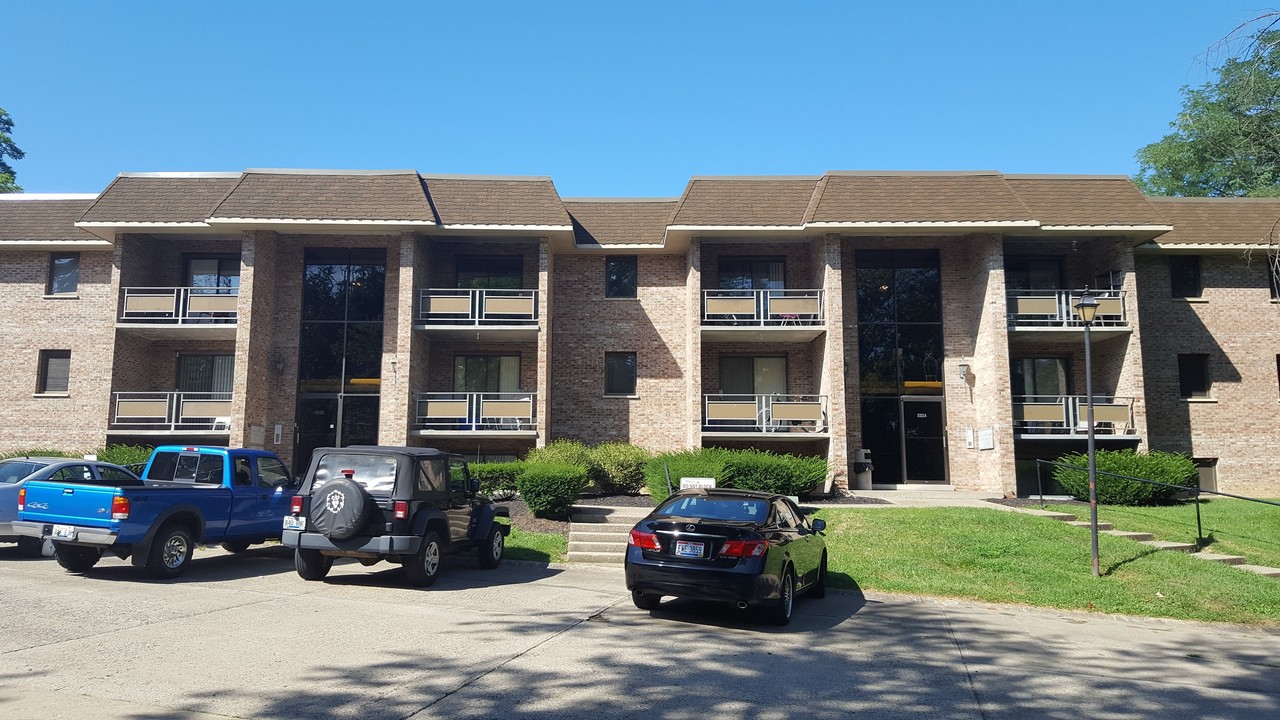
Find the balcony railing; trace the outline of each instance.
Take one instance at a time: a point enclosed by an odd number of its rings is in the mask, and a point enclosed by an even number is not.
[[[235,324],[237,319],[238,288],[222,287],[184,287],[166,288],[144,287],[127,287],[122,289],[123,294],[119,321],[130,323],[183,325],[211,324]]]
[[[1087,398],[1083,396],[1015,396],[1013,407],[1013,421],[1015,433],[1031,435],[1051,435],[1075,437],[1085,437],[1088,431],[1087,412]],[[1094,396],[1095,435],[1131,435],[1135,433],[1132,397]]]
[[[703,291],[702,310],[702,325],[714,326],[781,327],[806,326],[820,326],[825,323],[823,289],[766,289],[758,290],[718,289]]]
[[[428,325],[455,326],[483,326],[538,325],[538,291],[534,289],[421,289],[418,319]]]
[[[705,431],[712,432],[773,433],[821,433],[827,431],[828,404],[826,395],[788,395],[780,394],[758,395],[736,394],[715,394],[704,396],[703,426]]]
[[[422,392],[417,395],[415,418],[415,425],[421,429],[472,432],[491,432],[532,431],[536,429],[536,393],[522,392]]]
[[[114,392],[112,398],[111,430],[179,432],[229,432],[231,427],[232,394],[228,392]]]
[[[1009,290],[1007,296],[1008,326],[1018,328],[1083,328],[1083,324],[1074,306],[1079,302],[1080,292],[1076,290]],[[1127,327],[1128,323],[1125,311],[1124,290],[1099,290],[1092,293],[1098,300],[1098,308],[1093,327]]]

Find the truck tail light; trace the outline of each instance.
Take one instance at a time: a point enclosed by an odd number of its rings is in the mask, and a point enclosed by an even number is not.
[[[123,520],[128,518],[130,513],[130,501],[128,497],[117,495],[112,498],[111,514],[112,520]]]
[[[662,546],[656,534],[636,529],[631,529],[628,544],[645,550],[662,551]]]
[[[767,540],[728,540],[722,546],[719,552],[719,556],[724,557],[735,557],[744,558],[759,557],[764,555],[768,545]]]
[[[18,511],[23,511],[25,503],[26,488],[24,487],[19,489],[18,498]]]
[[[295,515],[301,514],[302,510],[303,500],[302,496],[294,495],[290,501],[290,512]]]
[[[408,515],[408,503],[405,501],[396,501],[393,506],[395,519],[400,520],[407,519]]]

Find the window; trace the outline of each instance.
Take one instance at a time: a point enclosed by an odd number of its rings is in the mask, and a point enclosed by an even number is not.
[[[1070,367],[1066,358],[1014,358],[1011,365],[1012,395],[1034,397],[1040,402],[1053,402],[1060,396],[1069,394]]]
[[[467,256],[457,256],[456,264],[457,288],[484,289],[520,289],[523,285],[523,256]]]
[[[605,357],[605,387],[604,394],[609,395],[634,395],[636,390],[637,362],[637,355],[633,352],[606,352]]]
[[[37,392],[41,394],[67,393],[69,389],[69,375],[71,354],[69,350],[41,350],[40,355],[40,367]]]
[[[132,475],[122,470],[116,468],[99,466],[98,470],[105,484],[113,486],[137,486],[142,484],[139,480]]]
[[[71,465],[60,469],[51,475],[49,479],[54,482],[75,483],[92,483],[94,479],[93,475],[90,469],[87,465]]]
[[[48,283],[46,290],[47,294],[51,295],[76,293],[78,288],[80,253],[51,253]]]
[[[1202,293],[1201,266],[1201,257],[1196,255],[1178,255],[1169,257],[1170,266],[1171,296],[1177,298],[1200,298]]]
[[[719,367],[720,373],[720,393],[732,395],[767,395],[787,393],[787,366],[785,357],[756,357],[725,355],[720,357]]]
[[[1178,354],[1179,389],[1181,398],[1202,398],[1209,397],[1210,386],[1209,363],[1209,356],[1205,354]]]
[[[192,257],[187,259],[186,283],[189,287],[200,288],[207,292],[226,292],[225,288],[238,288],[240,283],[240,256],[220,256],[218,257]]]
[[[718,268],[719,289],[785,289],[785,266],[784,259],[780,257],[720,257]]]
[[[257,461],[259,476],[259,485],[264,488],[286,487],[290,484],[291,478],[283,463],[274,458],[264,457],[259,457]]]
[[[234,457],[234,473],[233,482],[236,487],[246,487],[252,485],[252,474],[250,466],[250,461],[248,457]]]
[[[608,256],[605,262],[605,296],[611,298],[637,298],[637,256]]]
[[[234,355],[193,355],[183,354],[178,356],[176,386],[177,391],[202,393],[215,392],[232,392],[234,376]]]
[[[1019,258],[1015,257],[1006,259],[1005,267],[1006,288],[1010,290],[1053,290],[1062,288],[1062,275],[1061,260],[1054,258]]]
[[[449,475],[446,461],[442,459],[436,460],[419,460],[416,478],[416,485],[418,490],[424,492],[444,492],[446,479]]]
[[[467,356],[459,355],[454,358],[454,392],[517,392],[520,387],[520,355],[484,356]]]

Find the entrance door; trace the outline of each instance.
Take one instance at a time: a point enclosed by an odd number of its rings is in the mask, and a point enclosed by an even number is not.
[[[902,400],[904,465],[906,482],[920,482],[945,483],[947,466],[944,427],[944,414],[942,397],[903,396]]]
[[[326,394],[300,397],[298,419],[298,431],[295,455],[295,474],[301,474],[305,472],[313,450],[318,447],[343,447],[351,445],[377,444],[379,401],[379,396],[346,394]]]

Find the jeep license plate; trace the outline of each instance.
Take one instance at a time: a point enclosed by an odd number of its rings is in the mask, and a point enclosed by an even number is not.
[[[294,516],[290,515],[283,518],[283,528],[287,530],[306,530],[306,518],[302,516]]]
[[[704,543],[700,542],[682,541],[676,541],[675,554],[680,557],[703,557]]]
[[[76,531],[74,526],[66,525],[53,525],[51,532],[52,537],[60,539],[74,540],[76,536]]]

